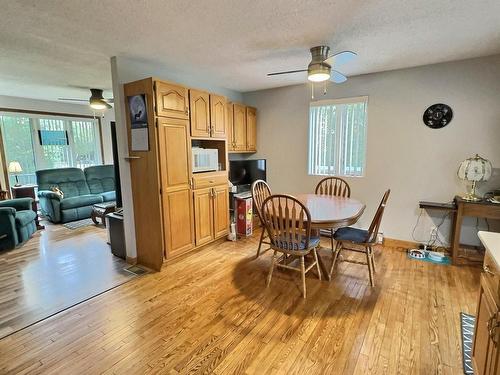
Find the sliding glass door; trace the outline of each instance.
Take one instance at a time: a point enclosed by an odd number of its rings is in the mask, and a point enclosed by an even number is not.
[[[11,185],[15,183],[15,174],[21,184],[36,184],[35,171],[41,169],[71,167],[83,168],[102,163],[99,124],[97,119],[85,118],[72,118],[26,114],[0,113],[0,128],[2,135],[5,154],[5,162],[7,169],[11,161],[18,161],[23,171],[19,173],[9,173],[9,181]]]

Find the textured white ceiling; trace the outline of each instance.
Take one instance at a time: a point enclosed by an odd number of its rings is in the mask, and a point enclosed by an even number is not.
[[[304,68],[310,60],[309,47],[326,43],[335,51],[349,49],[359,53],[358,62],[338,70],[353,75],[395,69],[500,53],[500,0],[343,0],[256,0],[252,1],[216,0],[150,0],[136,1],[114,0],[56,0],[46,1],[0,0],[1,17],[0,28],[0,94],[48,99],[54,99],[59,96],[88,97],[88,92],[83,87],[111,88],[109,58],[115,55],[137,58],[187,73],[203,74],[216,85],[243,92],[304,82],[307,78],[302,74],[268,78],[266,72]]]

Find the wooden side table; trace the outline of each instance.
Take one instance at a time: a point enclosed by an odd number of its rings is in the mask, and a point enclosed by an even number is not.
[[[97,219],[99,218],[101,221],[104,227],[106,226],[105,217],[107,214],[112,213],[116,211],[116,202],[112,201],[110,202],[106,202],[100,203],[93,205],[91,215],[91,219],[97,226],[99,223]]]
[[[13,199],[18,198],[24,198],[28,197],[33,199],[32,209],[36,214],[35,222],[38,230],[46,228],[40,224],[39,220],[38,211],[38,200],[35,191],[38,185],[22,185],[20,186],[12,186],[11,189]]]
[[[450,211],[452,218],[452,222],[450,240],[450,250],[453,264],[478,264],[479,259],[472,259],[468,257],[460,255],[460,239],[463,217],[467,216],[474,217],[497,220],[500,220],[500,204],[496,204],[485,200],[477,202],[473,202],[464,200],[457,195],[454,199],[453,203],[423,202],[420,202],[420,208],[431,210],[435,210]]]

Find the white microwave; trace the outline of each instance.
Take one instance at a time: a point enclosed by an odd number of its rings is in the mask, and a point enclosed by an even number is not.
[[[208,149],[196,147],[192,147],[192,166],[193,172],[218,171],[218,149]]]

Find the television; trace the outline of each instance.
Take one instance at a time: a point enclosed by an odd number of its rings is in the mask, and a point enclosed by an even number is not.
[[[246,185],[250,185],[255,181],[261,179],[265,181],[266,179],[266,159],[256,159],[254,160],[234,160],[229,162],[229,179],[233,185],[237,186]]]

